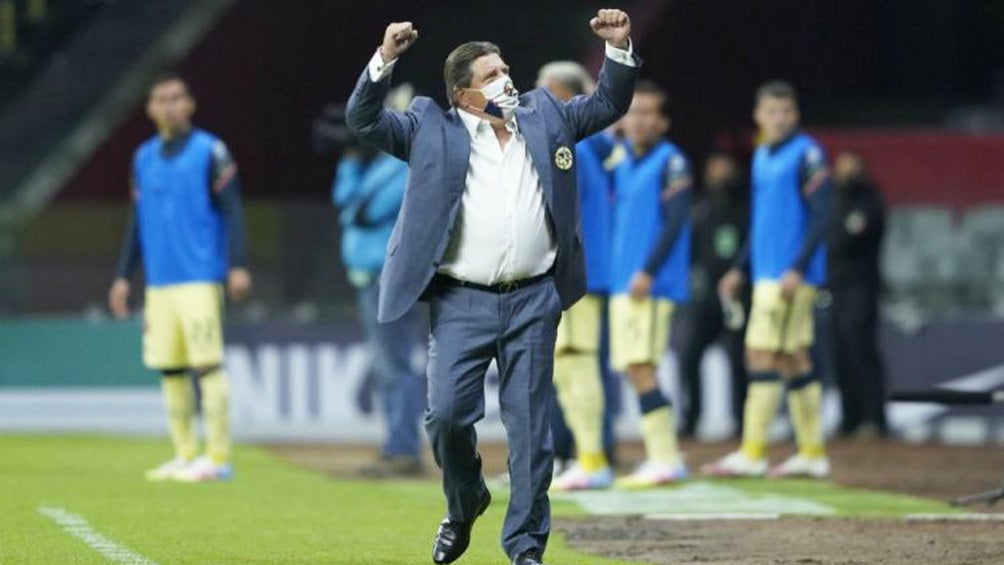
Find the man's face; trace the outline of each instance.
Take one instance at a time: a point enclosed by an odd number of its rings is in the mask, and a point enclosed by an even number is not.
[[[502,59],[500,55],[492,53],[493,54],[484,55],[474,60],[471,64],[472,76],[470,88],[475,89],[480,89],[497,79],[501,76],[509,74],[509,67]]]
[[[147,107],[148,115],[160,131],[170,134],[181,132],[188,128],[195,109],[195,101],[190,95],[185,84],[179,80],[171,80],[155,85],[151,91]]]
[[[713,193],[718,193],[724,190],[726,186],[737,178],[737,170],[735,162],[731,158],[721,155],[715,155],[708,160],[705,166],[704,183],[706,188]]]
[[[625,138],[634,146],[640,148],[648,148],[656,145],[669,129],[670,120],[662,111],[663,97],[656,93],[635,93],[628,111],[623,120]]]
[[[834,163],[834,178],[839,185],[846,186],[848,182],[863,177],[865,172],[863,160],[858,156],[852,153],[844,152],[838,155]]]
[[[764,96],[758,102],[754,112],[754,119],[760,130],[766,143],[774,143],[782,140],[792,133],[798,125],[800,117],[796,103],[792,98]]]

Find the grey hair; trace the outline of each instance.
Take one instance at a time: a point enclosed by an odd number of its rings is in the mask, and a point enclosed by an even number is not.
[[[556,61],[543,65],[538,72],[537,85],[542,86],[548,81],[554,81],[562,85],[575,95],[590,94],[595,88],[594,80],[581,64],[571,61]]]

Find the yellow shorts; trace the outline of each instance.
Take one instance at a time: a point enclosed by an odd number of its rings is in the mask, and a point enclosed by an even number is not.
[[[808,285],[800,285],[791,301],[786,301],[781,298],[781,286],[779,281],[761,281],[754,284],[751,312],[745,340],[748,349],[773,352],[793,353],[811,346],[814,340],[813,309],[816,293],[815,287]]]
[[[637,301],[629,295],[623,294],[614,296],[610,300],[610,328],[611,366],[618,371],[623,371],[632,365],[639,364],[659,365],[667,349],[670,330],[671,317],[674,309],[674,303],[668,299],[652,298]]]
[[[587,294],[563,314],[557,331],[556,352],[596,353],[599,349],[600,341],[600,331],[603,303],[603,296]]]
[[[223,293],[221,285],[212,283],[188,283],[159,287],[148,287],[146,291],[144,334],[143,338],[144,362],[147,367],[154,369],[166,369],[204,367],[221,364],[223,359],[222,320]]]

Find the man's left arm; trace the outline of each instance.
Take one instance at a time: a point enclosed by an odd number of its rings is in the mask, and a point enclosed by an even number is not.
[[[798,255],[791,268],[802,276],[807,271],[810,262],[824,240],[831,214],[832,194],[831,182],[828,165],[821,149],[815,145],[811,145],[807,150],[803,158],[800,173],[800,181],[802,194],[810,211],[810,220]]]
[[[249,294],[251,289],[251,278],[247,266],[248,262],[242,203],[240,195],[237,167],[226,145],[221,141],[217,141],[213,148],[213,156],[211,168],[211,180],[212,200],[222,214],[226,236],[230,269],[228,276],[228,291],[232,299],[241,300]]]
[[[643,299],[650,295],[652,285],[656,275],[670,256],[680,236],[690,219],[692,186],[693,182],[688,161],[681,155],[676,155],[669,160],[666,173],[665,188],[660,196],[663,227],[649,253],[642,269],[633,275],[630,285],[630,292],[636,299]]]
[[[666,261],[689,218],[691,203],[692,176],[686,160],[682,155],[677,155],[670,159],[667,174],[667,181],[662,196],[663,229],[644,266],[644,272],[653,277]]]
[[[619,10],[600,10],[589,23],[595,34],[606,41],[606,54],[596,88],[591,95],[575,97],[563,105],[563,111],[578,141],[609,126],[626,113],[633,97],[640,59],[634,55],[630,37],[631,24],[627,14]]]

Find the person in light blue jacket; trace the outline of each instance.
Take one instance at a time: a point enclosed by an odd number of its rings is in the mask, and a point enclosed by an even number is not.
[[[332,190],[333,203],[338,210],[341,229],[341,254],[351,283],[357,290],[359,311],[371,352],[378,393],[386,426],[386,437],[380,458],[360,470],[363,475],[378,478],[422,475],[423,469],[420,457],[419,424],[425,408],[425,379],[412,368],[411,356],[415,349],[416,316],[414,308],[401,318],[386,324],[377,323],[380,272],[383,266],[388,242],[403,201],[408,168],[406,163],[375,149],[348,149],[339,164]]]

